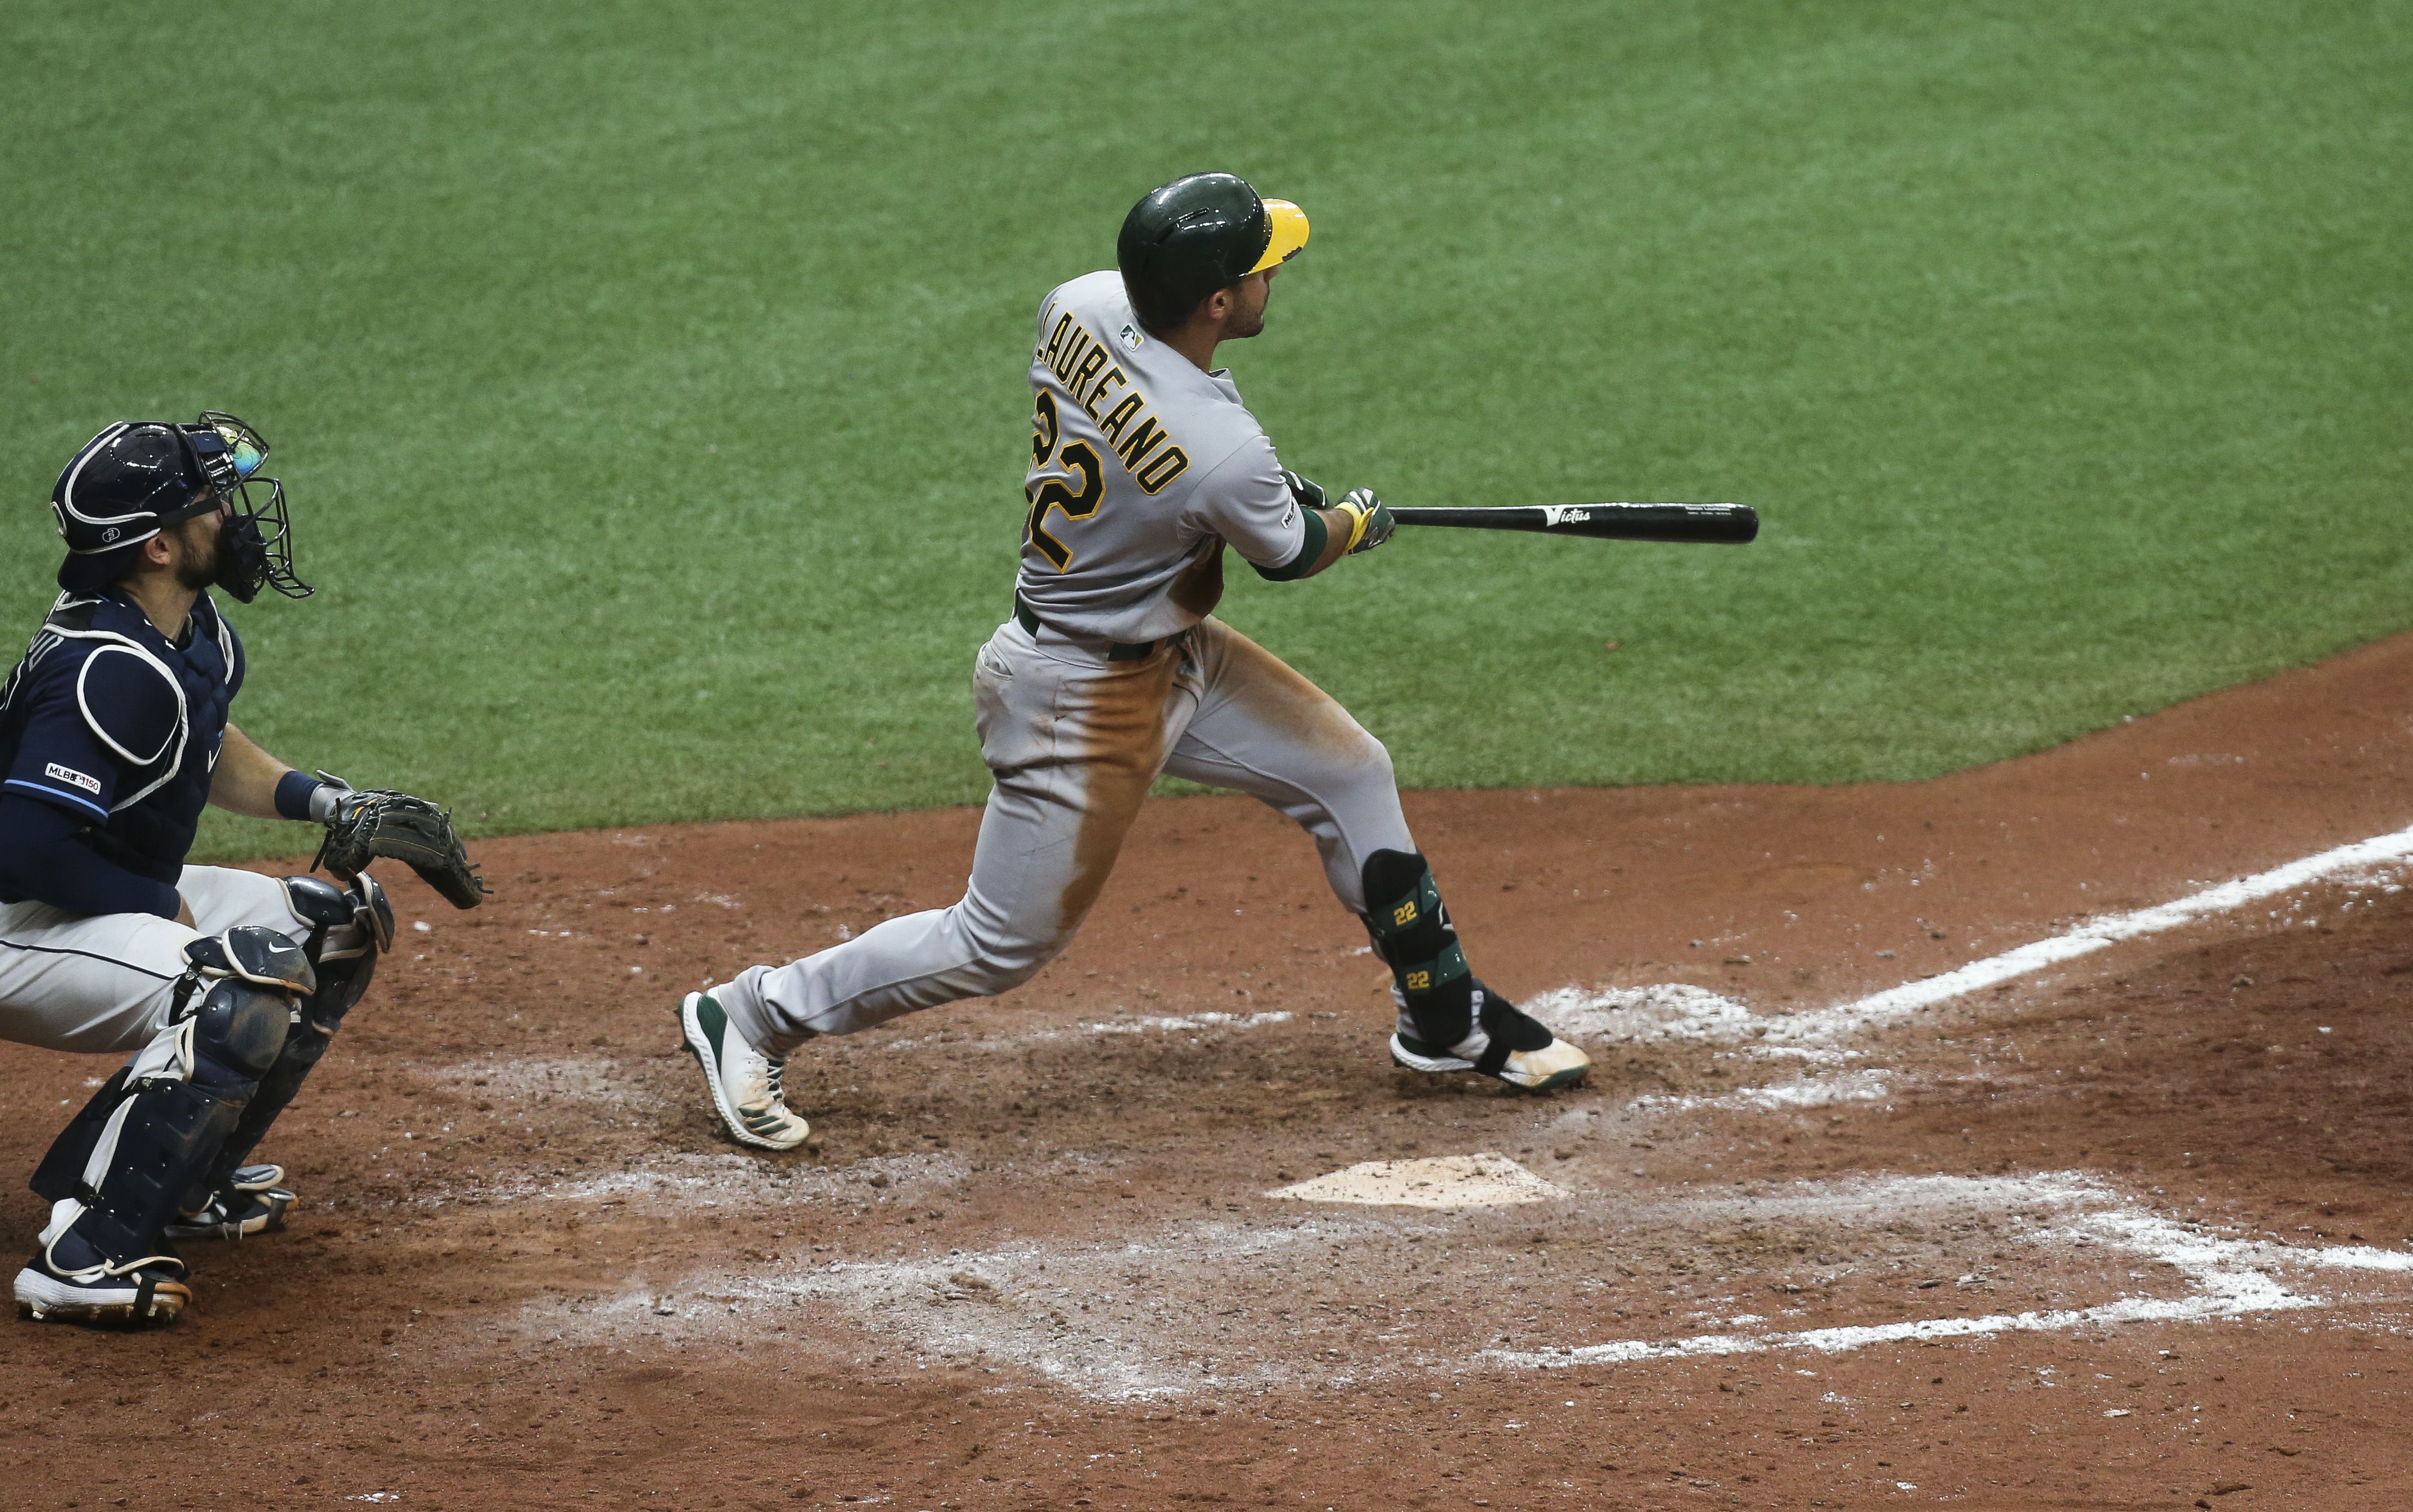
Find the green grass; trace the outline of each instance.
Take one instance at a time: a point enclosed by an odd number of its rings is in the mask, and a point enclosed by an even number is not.
[[[1226,355],[1291,465],[1408,504],[1705,497],[1759,504],[1768,528],[1751,549],[1638,547],[1423,532],[1304,586],[1236,580],[1224,612],[1348,701],[1419,785],[1912,778],[2012,755],[2411,624],[2413,12],[2375,5],[1471,4],[703,6],[66,5],[44,0],[0,21],[8,448],[0,457],[0,610],[29,632],[56,551],[41,503],[59,462],[107,419],[234,408],[275,440],[316,599],[242,611],[255,670],[237,719],[288,759],[442,798],[487,831],[967,802],[985,787],[970,734],[970,653],[1004,610],[1017,535],[1030,312],[1052,283],[1104,263],[1129,202],[1173,172],[1223,165],[1308,206],[1315,242],[1281,282],[1267,335]],[[208,854],[293,848],[294,831],[213,819]]]

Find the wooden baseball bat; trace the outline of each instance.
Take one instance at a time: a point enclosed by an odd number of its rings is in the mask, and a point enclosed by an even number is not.
[[[1391,513],[1399,524],[1520,531],[1609,539],[1674,542],[1748,543],[1756,536],[1759,521],[1754,508],[1734,503],[1614,503],[1479,507],[1392,507]]]

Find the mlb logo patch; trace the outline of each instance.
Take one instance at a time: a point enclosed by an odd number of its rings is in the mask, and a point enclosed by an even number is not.
[[[1128,348],[1136,351],[1144,345],[1145,338],[1135,325],[1127,323],[1122,326],[1118,334],[1122,342]]]
[[[45,767],[45,776],[81,789],[96,797],[101,792],[101,784],[96,778],[56,763],[47,763]]]

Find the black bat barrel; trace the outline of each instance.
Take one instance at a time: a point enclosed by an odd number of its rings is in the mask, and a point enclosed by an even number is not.
[[[1595,503],[1585,504],[1487,507],[1393,507],[1392,514],[1400,524],[1503,530],[1624,540],[1742,544],[1755,539],[1759,523],[1755,509],[1739,504],[1644,503]]]

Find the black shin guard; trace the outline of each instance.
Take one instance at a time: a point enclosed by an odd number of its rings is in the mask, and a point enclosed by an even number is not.
[[[238,1094],[188,1082],[150,1083],[136,1094],[119,1133],[116,1153],[97,1189],[85,1189],[83,1212],[73,1224],[70,1233],[103,1259],[117,1264],[162,1252],[161,1232],[185,1200],[197,1176],[235,1124],[243,1104]]]
[[[1476,987],[1427,864],[1420,853],[1380,849],[1367,858],[1361,873],[1368,907],[1366,921],[1374,948],[1389,967],[1418,1039],[1436,1050],[1445,1050],[1466,1039],[1474,1028],[1474,994]]]
[[[293,909],[315,927],[303,945],[316,968],[317,990],[298,1002],[284,1047],[263,1078],[212,1166],[204,1191],[222,1190],[259,1144],[277,1117],[295,1098],[307,1076],[324,1055],[348,1011],[362,999],[372,978],[381,946],[361,913],[370,907],[384,908],[381,892],[357,896],[309,876],[285,879]],[[390,940],[390,919],[384,936]]]
[[[55,1202],[76,1196],[85,1168],[111,1115],[127,1095],[128,1067],[120,1067],[96,1093],[57,1138],[34,1172],[29,1184],[34,1193],[47,1201]]]
[[[308,1074],[322,1058],[332,1039],[333,1030],[320,1027],[305,1008],[299,1022],[290,1025],[284,1046],[221,1145],[198,1193],[189,1195],[186,1207],[198,1207],[198,1198],[229,1186],[234,1171],[245,1163],[280,1113],[292,1102]]]
[[[88,1127],[91,1107],[71,1124],[37,1172],[37,1189],[66,1185],[52,1202],[73,1200],[81,1210],[46,1241],[50,1258],[66,1260],[70,1270],[93,1265],[112,1272],[167,1253],[161,1236],[166,1225],[202,1180],[265,1073],[276,1061],[286,1037],[290,999],[243,980],[226,979],[210,988],[181,1030],[178,1061],[168,1074],[133,1080],[117,1079],[102,1091],[114,1095],[97,1123]]]

